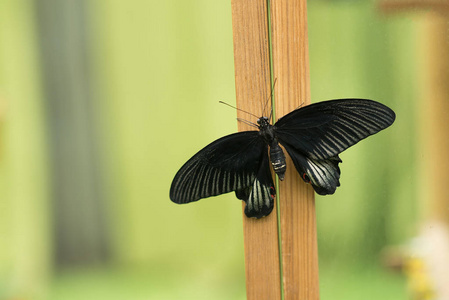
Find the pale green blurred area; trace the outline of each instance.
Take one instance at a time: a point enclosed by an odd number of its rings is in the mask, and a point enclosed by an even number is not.
[[[245,287],[241,203],[231,194],[182,206],[173,204],[168,196],[171,181],[178,168],[197,151],[215,139],[236,131],[236,111],[217,103],[222,100],[235,105],[231,8],[231,1],[58,1],[2,0],[0,4],[0,216],[0,299],[245,299]],[[417,173],[416,163],[415,108],[419,86],[417,82],[416,32],[419,22],[418,16],[405,14],[395,17],[383,17],[370,1],[310,1],[308,6],[312,101],[351,97],[375,99],[392,107],[397,113],[396,123],[387,130],[366,140],[342,154],[342,185],[333,196],[317,197],[318,238],[320,255],[320,290],[322,299],[406,299],[405,281],[402,276],[383,269],[380,263],[380,253],[385,246],[406,243],[415,233],[419,220],[416,195]]]

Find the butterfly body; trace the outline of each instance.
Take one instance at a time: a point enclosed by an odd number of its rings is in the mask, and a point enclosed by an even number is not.
[[[338,99],[311,104],[293,111],[278,120],[275,124],[271,125],[267,117],[261,117],[257,121],[259,131],[245,131],[226,136],[213,142],[201,150],[182,166],[174,178],[170,191],[170,200],[179,204],[192,202],[204,198],[234,191],[237,197],[246,202],[245,215],[258,218],[268,215],[272,211],[276,192],[270,170],[270,163],[280,179],[284,179],[286,168],[286,158],[280,143],[290,156],[298,172],[306,183],[310,183],[316,192],[322,195],[333,194],[340,183],[340,169],[338,165],[341,161],[338,154],[361,140],[386,128],[394,122],[395,116],[394,112],[384,105],[371,100],[359,99]]]
[[[280,180],[283,180],[285,175],[286,167],[285,155],[275,135],[275,131],[273,125],[269,124],[269,119],[266,117],[262,117],[257,120],[260,135],[263,137],[270,149],[270,159],[274,172],[279,176]]]

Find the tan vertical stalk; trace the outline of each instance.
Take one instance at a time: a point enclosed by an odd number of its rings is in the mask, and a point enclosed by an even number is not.
[[[247,299],[281,299],[281,279],[284,284],[284,299],[318,299],[318,263],[314,195],[313,189],[303,183],[289,158],[285,179],[278,188],[278,197],[280,204],[280,216],[282,251],[280,259],[283,266],[283,275],[280,271],[276,209],[268,217],[258,220],[244,218],[244,232],[247,290]],[[271,0],[271,7],[273,66],[274,76],[278,82],[275,90],[276,112],[278,117],[286,114],[301,105],[310,104],[306,4],[306,0],[284,1]],[[270,72],[267,4],[266,0],[233,0],[232,4],[237,104],[239,108],[258,114],[262,114],[264,101],[270,96]],[[240,124],[239,130],[250,130],[245,124]]]
[[[305,184],[297,172],[290,158],[288,158],[285,179],[278,188],[278,195],[280,203],[280,214],[284,295],[285,299],[319,299],[318,264],[314,192],[311,186]],[[310,104],[309,68],[306,0],[271,0],[271,7],[273,76],[278,79],[275,91],[276,107],[276,117],[279,118],[301,105]]]
[[[238,108],[248,111],[257,115],[262,115],[264,104],[270,93],[270,71],[266,0],[232,0],[232,10],[234,45],[236,98]],[[279,256],[277,219],[276,206],[272,213],[267,217],[258,220],[250,219],[243,215],[243,222],[245,255],[246,275],[247,299],[251,300],[270,299],[281,299]],[[239,122],[239,130],[255,130],[247,125]],[[248,115],[239,113],[239,117],[248,119]]]

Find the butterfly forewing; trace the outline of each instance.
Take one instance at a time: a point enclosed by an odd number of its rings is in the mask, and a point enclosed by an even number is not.
[[[226,136],[208,145],[191,158],[177,173],[172,183],[170,191],[170,197],[173,202],[178,203],[189,203],[200,199],[246,188],[252,186],[260,166],[265,145],[263,139],[261,139],[257,131],[247,131]]]
[[[394,112],[389,108],[382,104],[371,100],[359,99],[342,99],[319,102],[296,110],[281,118],[275,125],[275,132],[280,142],[284,145],[288,144],[292,148],[306,156],[313,159],[326,159],[337,155],[349,147],[355,144],[361,140],[386,128],[394,122],[395,116]]]

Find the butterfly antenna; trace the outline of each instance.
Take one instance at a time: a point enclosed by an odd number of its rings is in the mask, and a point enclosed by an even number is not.
[[[251,113],[244,110],[240,109],[225,102],[221,101],[219,101],[219,103],[224,104],[235,109],[239,111],[241,111],[257,118],[259,118],[259,117]]]
[[[272,119],[273,108],[273,104],[270,111],[270,114],[268,118],[270,120],[273,122],[274,122]]]
[[[241,122],[250,126],[258,128],[258,126],[256,124],[246,120],[245,119],[237,118],[237,121]]]
[[[276,82],[277,82],[277,78],[274,79],[274,80],[272,89],[270,94],[270,98],[267,99],[266,104],[264,109],[265,111],[265,107],[266,108],[268,104],[268,100],[271,98],[272,100],[273,95]],[[273,111],[273,104],[272,102],[269,118],[267,118],[271,120]]]
[[[299,106],[295,108],[295,110],[300,108],[306,103],[302,102]]]

